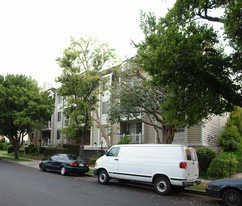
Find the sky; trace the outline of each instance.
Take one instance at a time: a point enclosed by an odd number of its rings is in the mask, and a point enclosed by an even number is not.
[[[23,74],[37,80],[40,87],[45,82],[51,82],[55,86],[55,78],[61,74],[62,69],[58,67],[56,60],[70,44],[70,37],[77,39],[83,36],[88,35],[95,36],[102,42],[108,42],[111,48],[115,48],[118,56],[123,60],[127,57],[133,57],[136,51],[130,43],[131,40],[138,42],[143,39],[143,34],[139,27],[140,14],[140,10],[147,12],[154,12],[157,17],[164,16],[168,12],[167,8],[171,8],[175,0],[0,0],[0,75],[13,74]]]

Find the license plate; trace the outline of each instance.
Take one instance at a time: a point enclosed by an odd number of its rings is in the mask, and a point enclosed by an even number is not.
[[[79,166],[84,166],[84,164],[82,163],[80,163]]]

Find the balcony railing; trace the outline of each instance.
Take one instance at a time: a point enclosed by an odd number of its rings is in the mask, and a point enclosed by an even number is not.
[[[46,123],[43,128],[44,129],[51,129],[51,121],[50,121],[46,122]]]
[[[134,134],[133,133],[129,134],[117,135],[117,143],[119,143],[121,139],[127,137],[131,138],[131,143],[135,143],[142,144],[144,143],[144,135],[140,133],[138,134]]]
[[[42,139],[41,144],[41,146],[47,146],[51,145],[51,139],[47,139],[47,140]]]

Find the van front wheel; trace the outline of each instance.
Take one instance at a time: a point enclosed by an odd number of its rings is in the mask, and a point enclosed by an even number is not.
[[[154,188],[157,194],[161,195],[165,195],[169,193],[171,189],[171,185],[169,181],[166,177],[159,177],[155,180],[154,187]]]
[[[102,170],[98,172],[98,179],[99,183],[104,185],[108,183],[109,181],[109,177],[106,171],[104,170]]]

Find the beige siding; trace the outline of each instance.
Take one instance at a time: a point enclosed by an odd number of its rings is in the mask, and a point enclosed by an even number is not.
[[[192,145],[202,145],[201,140],[201,126],[199,125],[197,125],[190,128],[187,128],[187,131],[188,145],[194,146]]]
[[[204,123],[203,129],[203,133],[202,139],[204,144],[207,145],[215,145],[217,144],[218,136],[221,130],[222,127],[222,125],[223,127],[227,120],[227,116],[225,115],[221,117],[219,116],[213,116],[208,120]]]
[[[144,124],[144,143],[147,144],[151,144],[155,143],[155,132],[154,127],[146,124]]]

